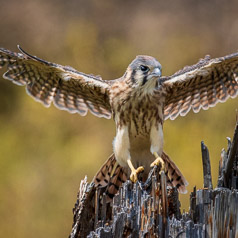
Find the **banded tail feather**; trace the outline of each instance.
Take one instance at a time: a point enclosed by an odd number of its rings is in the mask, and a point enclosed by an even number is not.
[[[187,193],[186,185],[187,186],[188,186],[188,182],[187,181],[179,169],[176,165],[171,159],[164,151],[161,157],[165,163],[165,173],[167,177],[167,179],[172,186],[177,188],[178,192],[183,194]]]
[[[113,153],[103,165],[97,173],[94,178],[93,181],[95,183],[96,187],[103,188],[107,187],[106,189],[107,201],[110,202],[114,196],[118,191],[120,187],[128,178],[128,176],[125,169],[118,164],[117,163],[116,159],[114,154]],[[175,164],[164,151],[162,155],[163,156],[161,156],[165,163],[165,173],[167,177],[168,185],[172,186],[177,188],[180,193],[185,193],[187,192],[186,187],[188,183],[177,166]]]
[[[109,202],[111,201],[114,196],[118,191],[120,187],[127,179],[127,175],[124,169],[117,162],[114,154],[112,154],[108,159],[102,166],[95,176],[93,180],[96,186],[102,188],[107,186],[106,190],[107,200]]]

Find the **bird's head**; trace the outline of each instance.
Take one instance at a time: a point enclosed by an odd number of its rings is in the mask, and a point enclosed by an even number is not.
[[[150,56],[146,56],[140,55],[135,58],[128,67],[126,73],[126,77],[129,81],[130,84],[135,88],[144,88],[151,89],[155,87],[158,81],[158,78],[162,77],[161,76],[161,72],[162,68],[160,63],[154,58]]]

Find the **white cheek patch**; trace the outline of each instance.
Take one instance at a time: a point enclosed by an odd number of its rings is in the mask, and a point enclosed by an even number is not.
[[[163,151],[163,142],[164,144],[163,135],[163,131],[162,124],[159,124],[158,127],[154,126],[151,127],[150,137],[151,143],[151,145],[150,150],[152,154],[157,151],[158,155],[161,155]]]
[[[143,82],[143,78],[144,76],[142,72],[138,71],[137,70],[134,76],[134,78],[135,82],[134,82],[137,86],[141,86]]]
[[[124,167],[127,166],[127,160],[130,159],[130,152],[129,154],[130,146],[129,135],[127,126],[123,126],[123,127],[117,129],[117,133],[115,138],[113,142],[113,147],[116,158],[119,164]]]

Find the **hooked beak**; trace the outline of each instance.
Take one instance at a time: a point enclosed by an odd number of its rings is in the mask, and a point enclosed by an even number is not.
[[[162,74],[160,69],[158,67],[154,68],[154,69],[151,74],[151,76],[156,77],[161,77]]]
[[[159,76],[160,78],[162,74],[161,73],[161,69],[158,67],[154,68],[153,70],[148,76],[143,78],[142,86],[146,84],[147,81],[149,81],[153,84],[154,82],[158,80]]]

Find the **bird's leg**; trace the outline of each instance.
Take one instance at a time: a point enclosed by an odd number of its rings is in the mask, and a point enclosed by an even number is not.
[[[159,156],[157,152],[154,152],[153,155],[154,155],[156,159],[155,158],[154,162],[152,162],[150,166],[152,167],[156,166],[160,166],[158,165],[161,164],[161,172],[164,171],[164,167],[165,168],[163,159]]]
[[[136,182],[138,180],[137,175],[145,169],[142,167],[138,167],[136,170],[134,167],[131,160],[130,151],[130,142],[129,138],[128,127],[126,126],[122,126],[117,128],[117,134],[114,140],[113,145],[115,155],[118,162],[121,166],[126,167],[127,167],[127,164],[131,170],[131,173],[130,178],[132,182]]]
[[[145,169],[141,166],[136,169],[134,167],[130,158],[129,160],[128,158],[127,163],[128,165],[131,170],[130,179],[134,184],[138,179],[137,175],[141,172],[145,171],[143,170]]]
[[[151,146],[150,150],[153,155],[155,156],[155,161],[149,166],[153,167],[157,165],[157,166],[161,165],[161,171],[163,171],[165,167],[163,159],[158,155],[160,155],[162,154],[163,148],[163,130],[162,125],[160,122],[157,126],[153,126],[151,129],[150,136],[151,142]]]

